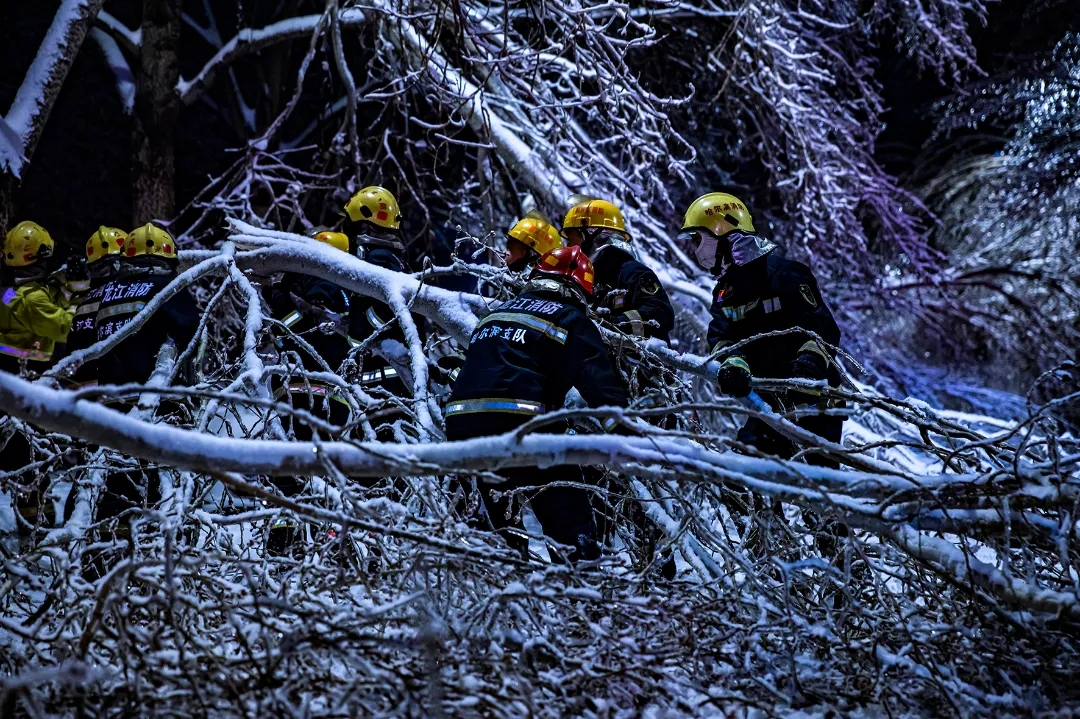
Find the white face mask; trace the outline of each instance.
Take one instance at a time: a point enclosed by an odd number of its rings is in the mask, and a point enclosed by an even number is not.
[[[717,262],[717,254],[719,242],[717,238],[709,233],[701,232],[694,232],[699,238],[698,244],[694,252],[695,258],[698,264],[707,271],[712,272]]]
[[[695,251],[695,257],[699,265],[707,271],[711,271],[716,263],[718,244],[717,238],[704,235],[703,234]]]

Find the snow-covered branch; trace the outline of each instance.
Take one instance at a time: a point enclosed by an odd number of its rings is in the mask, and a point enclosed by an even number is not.
[[[307,15],[283,20],[258,29],[243,28],[219,49],[192,80],[181,79],[176,89],[185,105],[193,103],[212,85],[218,73],[243,56],[260,51],[275,44],[308,37],[316,30],[322,19],[322,15]],[[348,8],[339,12],[338,21],[344,26],[356,26],[369,21],[362,8]]]
[[[4,118],[3,140],[0,144],[0,168],[17,178],[21,176],[24,166],[30,161],[56,99],[86,35],[105,0],[63,0]]]

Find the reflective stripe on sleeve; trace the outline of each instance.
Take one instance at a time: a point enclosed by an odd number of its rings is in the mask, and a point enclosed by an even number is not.
[[[293,311],[286,315],[281,321],[286,327],[290,328],[298,322],[302,318],[302,314],[298,311]]]
[[[23,359],[46,362],[51,359],[52,352],[45,352],[35,349],[26,349],[0,344],[0,353]]]
[[[450,416],[475,413],[495,412],[528,415],[537,415],[545,412],[544,406],[538,403],[511,399],[492,399],[476,399],[451,402],[446,407],[445,416]]]
[[[375,311],[374,306],[369,306],[365,314],[366,318],[373,329],[379,329],[385,325],[388,324],[389,320],[383,320]]]
[[[645,326],[644,321],[639,311],[635,310],[629,310],[622,314],[627,318],[623,324],[628,324],[633,335],[640,337],[645,337]]]
[[[398,373],[393,367],[387,367],[368,372],[362,373],[360,377],[361,383],[368,384],[366,383],[380,382],[385,379],[398,377]]]

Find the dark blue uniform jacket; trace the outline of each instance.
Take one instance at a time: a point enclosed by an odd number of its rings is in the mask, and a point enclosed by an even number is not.
[[[654,272],[641,263],[618,250],[608,250],[601,256],[595,268],[598,285],[605,296],[601,298],[600,305],[609,309],[611,314],[608,320],[630,334],[638,336],[658,338],[667,341],[674,326],[674,312],[668,296]]]
[[[447,406],[446,417],[448,438],[455,439],[502,433],[537,415],[561,408],[570,389],[575,387],[590,406],[626,406],[626,392],[613,367],[598,329],[587,316],[584,306],[557,292],[528,290],[483,319],[474,329],[464,363]]]
[[[347,357],[350,347],[349,339],[343,334],[325,332],[319,327],[328,321],[326,315],[320,316],[312,307],[330,311],[348,321],[350,314],[350,298],[347,292],[334,283],[307,275],[286,272],[280,282],[273,285],[267,294],[267,299],[272,315],[305,341],[323,358],[331,369],[336,372]],[[286,335],[280,341],[280,349],[298,352],[304,368],[313,371],[326,371],[306,350]],[[294,296],[310,307],[299,305]]]
[[[813,331],[829,344],[839,346],[840,331],[820,292],[811,270],[804,264],[770,253],[741,267],[733,267],[718,283],[715,289],[707,341],[712,352],[721,351],[720,359],[742,357],[755,377],[784,379],[792,376],[792,363],[799,356],[807,352],[820,367],[827,365],[829,382],[837,385],[840,376],[832,360],[832,351],[820,345],[803,331],[755,340],[731,352],[723,352],[724,348],[758,334],[797,328]]]
[[[196,333],[200,315],[193,298],[185,288],[172,297],[143,328],[100,358],[98,365],[98,379],[100,384],[145,383],[152,374],[160,348],[167,338],[172,338],[181,353]],[[105,285],[95,320],[97,341],[105,339],[118,331],[136,316],[154,296],[170,283],[174,275],[143,273],[119,277]]]

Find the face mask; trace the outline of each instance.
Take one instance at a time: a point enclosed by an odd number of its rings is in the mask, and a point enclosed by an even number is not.
[[[717,254],[719,246],[719,239],[710,233],[693,230],[682,232],[678,237],[678,241],[685,246],[695,246],[694,256],[700,267],[711,273],[718,262]]]

